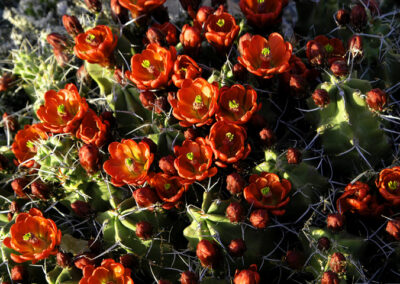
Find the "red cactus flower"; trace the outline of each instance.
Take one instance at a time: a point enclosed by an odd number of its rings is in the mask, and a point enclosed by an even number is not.
[[[53,133],[73,133],[79,126],[83,118],[86,114],[88,110],[88,105],[85,98],[81,98],[75,85],[73,84],[67,84],[65,88],[57,92],[54,90],[47,91],[44,96],[45,102],[37,111],[37,115],[43,122],[44,127]]]
[[[238,34],[240,29],[232,15],[223,11],[223,7],[222,4],[218,10],[213,14],[208,17],[204,27],[205,32],[205,36],[208,42],[218,50],[218,51],[223,52],[227,50],[232,44]]]
[[[190,57],[186,55],[179,55],[176,60],[174,64],[174,73],[172,76],[173,83],[174,83],[176,87],[181,88],[182,84],[185,79],[193,79],[193,80],[201,76],[202,70],[194,60]]]
[[[36,208],[32,208],[28,213],[20,213],[17,217],[14,224],[11,227],[10,232],[11,236],[4,239],[3,244],[7,247],[21,254],[11,253],[11,259],[17,263],[22,263],[28,261],[32,261],[33,264],[40,260],[45,259],[51,255],[56,255],[58,251],[56,247],[61,243],[61,231],[57,229],[57,227],[53,220],[44,218],[42,212]]]
[[[384,208],[384,205],[378,205],[376,198],[370,194],[370,189],[368,185],[364,183],[358,181],[353,184],[348,184],[345,189],[344,193],[340,196],[336,203],[337,210],[342,214],[348,211],[357,212],[361,215],[368,216],[377,216],[381,213]]]
[[[132,18],[135,18],[139,16],[139,15],[146,14],[150,12],[164,4],[167,0],[119,0],[120,5],[124,7],[130,11],[132,15]]]
[[[143,90],[156,89],[168,86],[170,83],[170,76],[173,69],[173,65],[176,58],[176,52],[175,48],[171,46],[169,49],[164,48],[157,44],[149,44],[146,49],[139,54],[135,54],[131,59],[131,71],[126,71],[126,77],[134,83],[135,83],[138,88]]]
[[[12,150],[19,164],[21,164],[25,167],[31,167],[35,164],[35,160],[30,160],[35,156],[37,152],[37,148],[35,144],[38,140],[47,140],[48,136],[44,127],[42,123],[38,124],[30,125],[25,125],[24,129],[18,131],[14,139],[12,146]]]
[[[163,206],[164,209],[169,209],[173,207],[180,199],[185,191],[187,191],[189,184],[182,178],[178,176],[172,176],[162,173],[158,173],[149,178],[149,183],[151,187],[155,188],[157,194],[160,199],[166,203]]]
[[[177,92],[176,99],[171,95],[168,96],[168,100],[173,108],[173,113],[174,117],[180,120],[180,126],[187,127],[194,125],[198,127],[202,126],[206,124],[211,124],[213,116],[217,108],[218,92],[218,88],[216,84],[211,84],[202,78],[196,78],[195,80],[189,79],[185,79],[182,84],[181,89]]]
[[[268,40],[260,35],[255,35],[253,36],[247,33],[240,38],[239,43],[239,47],[240,57],[238,57],[238,61],[250,72],[266,79],[271,78],[274,74],[285,73],[290,67],[289,61],[292,54],[292,46],[289,42],[285,42],[282,36],[276,32],[269,35]]]
[[[217,167],[211,167],[212,161],[212,149],[206,143],[205,139],[201,137],[197,137],[195,141],[189,140],[185,140],[181,146],[175,146],[174,149],[175,154],[177,157],[174,162],[174,165],[177,171],[179,176],[185,179],[193,181],[195,180],[200,181],[213,176],[217,173]]]
[[[396,165],[396,167],[384,169],[379,173],[379,177],[376,181],[376,185],[381,195],[394,206],[400,205],[400,167]]]
[[[291,189],[291,184],[288,180],[284,179],[280,179],[276,174],[264,172],[258,175],[253,173],[249,180],[250,184],[244,190],[244,197],[249,203],[254,205],[255,208],[264,208],[269,210],[272,214],[277,215],[282,215],[285,213],[285,209],[283,208],[290,200],[288,195]]]
[[[221,167],[226,167],[225,163],[234,163],[238,161],[247,157],[251,150],[250,144],[244,144],[247,137],[246,130],[242,127],[235,124],[222,121],[217,122],[211,127],[209,136],[207,138],[207,142],[211,147],[214,153],[215,158],[219,160],[215,163]]]
[[[260,282],[260,276],[258,272],[257,271],[257,267],[255,264],[251,264],[253,265],[250,265],[249,269],[240,270],[236,270],[234,278],[234,284],[259,284]]]
[[[132,271],[128,268],[126,268],[121,264],[116,262],[112,259],[104,259],[99,267],[96,268],[92,265],[88,265],[83,268],[83,276],[79,283],[80,284],[105,283],[113,283],[130,284],[134,284],[134,283],[130,276]]]
[[[283,8],[288,4],[288,0],[274,0],[270,1],[260,0],[240,0],[239,6],[246,18],[250,25],[260,28],[265,28],[270,27],[277,24],[281,22],[281,16]]]
[[[75,55],[81,59],[93,64],[97,63],[107,68],[110,64],[111,56],[117,44],[117,35],[113,34],[111,29],[107,26],[103,25],[99,25],[92,29],[80,34],[75,37],[75,45],[74,49]]]
[[[101,120],[96,114],[93,110],[90,109],[84,117],[76,133],[76,137],[81,140],[86,144],[90,144],[99,147],[103,145],[107,138],[108,130],[108,125]]]
[[[236,84],[230,87],[225,86],[220,89],[218,108],[216,114],[216,118],[219,122],[219,120],[230,122],[237,124],[243,124],[250,120],[253,114],[257,111],[258,107],[257,102],[257,94],[255,90],[250,86],[245,87],[238,84]]]
[[[120,142],[114,142],[109,145],[108,149],[111,156],[103,165],[104,170],[111,176],[111,182],[116,186],[122,186],[126,184],[141,185],[148,179],[147,173],[154,158],[154,154],[150,153],[150,148],[147,143],[141,142],[137,143],[131,139],[125,139]]]

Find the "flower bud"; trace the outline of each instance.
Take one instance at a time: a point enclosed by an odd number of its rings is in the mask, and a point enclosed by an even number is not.
[[[330,69],[334,75],[339,77],[348,75],[349,70],[347,64],[344,60],[337,60],[331,64]]]
[[[45,200],[49,198],[50,190],[47,184],[46,184],[41,181],[37,180],[38,181],[34,181],[31,185],[31,191],[33,195],[41,199]]]
[[[25,197],[26,195],[27,188],[26,188],[29,183],[29,180],[26,178],[16,178],[11,182],[11,186],[15,193],[20,197]]]
[[[151,206],[157,202],[159,200],[158,197],[152,188],[151,188],[147,186],[145,187],[136,189],[133,193],[133,196],[136,202],[139,206],[140,207],[147,207]]]
[[[389,220],[386,227],[386,231],[395,238],[395,239],[400,241],[400,219],[396,219],[392,220]]]
[[[86,69],[84,65],[82,65],[78,70],[76,73],[76,75],[78,82],[82,83],[88,86],[91,84],[92,79]]]
[[[123,87],[125,87],[128,83],[127,77],[126,79],[124,72],[119,68],[116,68],[114,72],[113,78],[114,78],[116,82]]]
[[[196,19],[195,19],[197,23],[201,26],[205,23],[208,17],[209,16],[213,13],[214,9],[208,6],[203,6],[199,8],[196,15]]]
[[[242,193],[245,185],[245,181],[242,176],[237,173],[233,173],[229,175],[228,175],[226,179],[226,183],[227,185],[226,187],[229,192],[233,195],[237,194]]]
[[[59,251],[56,256],[56,259],[57,265],[63,268],[67,268],[71,266],[72,262],[71,256],[67,253],[64,253]]]
[[[55,49],[61,51],[68,49],[70,45],[68,38],[58,33],[51,33],[46,38],[48,43]]]
[[[331,244],[330,240],[326,237],[322,237],[318,239],[318,249],[321,250],[327,250],[329,249]]]
[[[285,259],[289,267],[293,269],[301,269],[303,266],[305,261],[304,256],[301,252],[294,250],[288,250],[286,254],[286,255]]]
[[[162,157],[159,161],[159,166],[162,171],[166,174],[173,175],[171,176],[176,175],[177,172],[174,166],[174,162],[175,158],[171,155],[167,155],[169,156]]]
[[[84,32],[84,31],[78,19],[74,16],[64,15],[62,18],[62,22],[64,27],[69,35],[74,38],[79,34]]]
[[[202,266],[205,267],[212,267],[216,266],[219,260],[219,249],[216,244],[205,239],[202,239],[198,244],[196,250],[196,254],[200,261]]]
[[[71,208],[78,217],[84,218],[91,214],[91,210],[92,211],[89,203],[81,201],[78,200],[73,203],[71,203]]]
[[[97,261],[93,259],[96,255],[93,253],[86,253],[79,255],[75,258],[74,263],[75,267],[82,270],[85,266],[90,265],[94,265],[96,262]]]
[[[307,81],[306,80],[303,76],[303,75],[296,74],[292,74],[290,75],[289,86],[291,95],[299,99],[305,97],[306,92],[308,85]]]
[[[336,214],[329,214],[327,217],[327,228],[333,231],[341,231],[343,228],[345,220],[344,216],[338,213],[334,213]]]
[[[157,151],[157,144],[152,140],[146,137],[145,136],[142,140],[142,142],[146,143],[149,146],[151,153],[155,154]]]
[[[139,100],[140,100],[143,106],[144,107],[149,110],[153,110],[154,109],[154,105],[155,103],[156,97],[154,93],[149,91],[143,91],[145,92],[141,92],[139,96]]]
[[[129,15],[128,10],[120,5],[118,0],[111,0],[110,4],[111,8],[111,13],[113,20],[117,23],[125,24],[129,19]]]
[[[235,239],[231,241],[228,247],[229,254],[234,257],[239,257],[243,256],[247,248],[245,243],[244,240],[240,239]]]
[[[336,23],[340,26],[346,26],[350,21],[350,13],[347,11],[349,10],[341,9],[336,12],[335,17]]]
[[[339,274],[342,273],[344,273],[346,270],[346,260],[345,256],[342,253],[336,252],[330,256],[329,266],[332,271]]]
[[[238,222],[242,222],[244,218],[244,211],[243,207],[240,203],[236,202],[231,202],[227,208],[226,209],[226,215],[230,222],[234,223]]]
[[[194,272],[190,271],[185,271],[181,274],[180,283],[183,284],[198,284],[198,278],[196,274]]]
[[[241,270],[236,270],[233,282],[235,283],[233,284],[259,284],[260,282],[260,276],[257,271],[257,267],[255,264],[251,264],[253,265],[250,265],[249,269]]]
[[[384,107],[386,106],[387,100],[387,94],[382,90],[378,88],[368,91],[366,95],[366,101],[368,105],[372,110],[379,111],[383,111]]]
[[[150,27],[147,31],[146,33],[146,37],[149,43],[149,44],[156,43],[159,45],[164,45],[165,39],[165,35],[158,29],[154,27]]]
[[[287,151],[286,155],[287,161],[290,164],[297,164],[301,163],[302,159],[302,155],[300,151],[298,149],[294,148],[289,148]]]
[[[268,211],[265,209],[257,209],[253,211],[250,216],[250,221],[252,225],[253,226],[258,229],[265,229],[269,221]]]
[[[270,147],[276,142],[276,138],[275,134],[271,129],[267,128],[263,128],[259,133],[259,136],[262,142],[266,147]]]
[[[310,40],[312,41],[307,42],[306,50],[306,54],[309,61],[312,65],[320,65],[324,64],[326,57],[326,51],[324,46],[318,42],[314,40]]]
[[[242,64],[238,63],[233,66],[233,73],[234,79],[240,81],[244,81],[246,79],[247,75],[247,71],[245,67]]]
[[[366,26],[368,18],[367,19],[367,14],[363,5],[358,4],[352,8],[350,16],[350,20],[352,25],[355,29],[360,30],[364,28]]]
[[[351,39],[349,41],[349,51],[353,58],[358,60],[359,59],[363,56],[363,44],[362,37],[358,35],[353,35]]]
[[[180,37],[180,41],[182,44],[184,48],[185,53],[188,54],[193,57],[197,55],[199,51],[201,44],[202,41],[201,32],[199,28],[185,24],[182,29],[182,31]]]
[[[188,128],[184,131],[184,135],[185,139],[190,140],[194,140],[198,137],[200,136],[199,130],[196,128]]]
[[[14,80],[14,76],[12,74],[8,73],[4,73],[0,79],[0,92],[6,91],[9,87],[10,85]]]
[[[313,92],[312,96],[312,100],[313,98],[315,104],[321,108],[326,107],[330,102],[329,94],[326,90],[322,89],[317,89]]]
[[[79,150],[79,159],[81,166],[85,169],[87,173],[92,174],[96,173],[99,169],[100,165],[100,155],[98,147],[91,145],[83,145]]]
[[[162,96],[156,98],[154,105],[154,111],[158,114],[164,113],[168,111],[170,106],[166,97]]]
[[[84,1],[86,5],[89,10],[90,11],[96,13],[100,12],[102,8],[102,5],[100,0],[84,0]]]
[[[65,66],[70,60],[70,55],[62,50],[56,49],[54,49],[53,52],[58,65],[61,67],[65,67]]]
[[[136,236],[144,240],[150,239],[153,233],[153,227],[149,222],[145,221],[141,221],[136,224]]]
[[[22,265],[15,265],[11,270],[11,279],[16,282],[23,282],[27,283],[29,275],[27,269]]]
[[[138,265],[138,260],[136,256],[132,254],[124,254],[119,257],[119,262],[126,268],[132,269],[136,266]]]
[[[321,284],[339,284],[339,280],[338,275],[334,272],[329,270],[329,271],[324,272],[321,280]]]
[[[3,119],[5,129],[7,129],[12,132],[16,132],[14,131],[18,130],[19,126],[18,122],[15,117],[9,115],[5,112],[2,117]]]

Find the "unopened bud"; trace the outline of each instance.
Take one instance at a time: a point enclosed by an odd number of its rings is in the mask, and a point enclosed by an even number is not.
[[[41,181],[34,181],[31,185],[31,190],[32,194],[41,199],[45,200],[49,198],[50,190],[47,184],[46,184]]]
[[[227,208],[226,209],[226,215],[230,222],[234,223],[238,222],[242,222],[244,218],[244,209],[242,205],[240,203],[236,202],[231,202]]]
[[[151,206],[157,202],[159,200],[157,195],[152,188],[151,188],[147,186],[145,187],[136,189],[133,193],[133,196],[137,204],[141,207],[147,207]]]
[[[64,15],[62,18],[62,22],[64,27],[70,36],[74,38],[79,34],[82,33],[84,33],[84,31],[78,19],[74,16]]]
[[[251,264],[253,265],[250,265],[249,269],[240,270],[236,270],[233,282],[235,284],[259,284],[260,282],[260,276],[258,272],[257,271],[257,267],[255,264]]]
[[[96,261],[95,259],[94,259],[96,255],[93,253],[86,253],[79,255],[75,258],[74,263],[75,267],[82,270],[85,266],[90,265],[94,265]]]
[[[155,103],[156,97],[154,93],[149,91],[143,91],[145,92],[141,92],[139,96],[139,100],[140,100],[143,106],[144,107],[149,110],[153,110],[154,109],[154,105]]]
[[[339,279],[337,273],[334,272],[330,270],[325,272],[324,272],[321,280],[321,284],[339,284]]]
[[[343,60],[338,60],[334,62],[331,65],[330,69],[334,75],[340,77],[348,75],[349,69],[346,62]]]
[[[286,155],[287,161],[290,164],[297,164],[301,163],[302,159],[302,155],[300,151],[298,149],[294,148],[289,148],[287,151]]]
[[[174,166],[174,162],[175,158],[171,155],[167,155],[169,156],[162,157],[159,161],[159,166],[162,171],[166,174],[172,175],[176,175],[177,172]]]
[[[183,284],[198,284],[198,278],[196,274],[194,272],[190,271],[184,271],[181,275],[180,279],[180,283]]]
[[[332,254],[329,262],[329,266],[332,271],[339,274],[342,273],[344,273],[346,270],[346,260],[345,256],[342,253],[336,252],[333,254]]]
[[[239,257],[243,256],[247,248],[245,243],[244,240],[240,239],[235,239],[231,241],[228,247],[229,254],[234,257]]]
[[[61,51],[68,49],[70,46],[70,42],[69,44],[68,38],[58,33],[52,33],[47,36],[47,42],[55,49]]]
[[[79,201],[79,200],[72,203],[71,204],[71,208],[74,212],[77,215],[82,218],[84,218],[91,214],[91,209],[90,204],[86,203],[88,202]]]
[[[378,88],[368,91],[366,95],[366,101],[368,105],[372,110],[379,111],[383,111],[385,106],[386,106],[387,100],[387,94],[382,90]]]
[[[259,136],[262,142],[265,146],[270,147],[276,142],[276,138],[275,134],[271,129],[267,128],[263,128],[259,133]]]
[[[14,80],[14,76],[12,74],[8,73],[4,73],[0,79],[0,92],[6,91],[9,87],[10,85]]]
[[[326,107],[330,102],[329,94],[326,90],[322,89],[316,89],[312,95],[312,98],[315,104],[321,108]]]
[[[318,249],[323,250],[327,250],[329,249],[331,244],[330,240],[326,237],[322,237],[318,239]]]
[[[391,235],[397,240],[400,240],[400,219],[395,219],[393,220],[389,220],[386,227],[386,232],[387,232]]]
[[[265,209],[257,209],[253,211],[250,216],[250,222],[252,225],[253,226],[258,229],[265,229],[269,221],[268,211]]]
[[[219,260],[219,249],[216,244],[205,239],[202,239],[198,244],[196,250],[196,254],[200,261],[202,266],[205,267],[213,267],[217,265]]]
[[[366,26],[368,18],[367,19],[367,14],[363,5],[358,4],[352,8],[350,16],[350,20],[353,27],[358,30],[361,30]]]
[[[307,42],[306,49],[306,54],[309,61],[312,65],[319,65],[317,66],[324,64],[326,57],[326,51],[324,46],[318,42],[314,40],[310,40],[312,41]]]
[[[233,195],[235,195],[243,192],[244,187],[245,185],[245,181],[243,177],[237,173],[231,173],[233,174],[229,174],[226,179],[226,187],[229,192]]]
[[[26,196],[27,186],[29,184],[29,180],[25,178],[16,178],[11,182],[11,186],[15,193],[20,197],[24,197]]]
[[[57,265],[63,268],[66,268],[71,266],[72,262],[71,256],[67,253],[64,253],[59,251],[56,256],[56,259]]]
[[[99,169],[100,163],[100,153],[98,147],[91,145],[83,145],[79,150],[79,160],[81,165],[85,170],[87,173],[92,174],[96,173]]]
[[[185,139],[190,140],[194,140],[198,137],[200,136],[199,130],[196,128],[188,128],[184,131],[184,135]]]
[[[80,82],[88,86],[91,83],[92,79],[86,69],[84,65],[83,65],[77,70],[76,75],[78,82]]]
[[[182,29],[182,31],[180,37],[180,41],[182,44],[184,48],[186,54],[188,54],[193,57],[197,55],[199,51],[201,44],[202,41],[201,32],[199,28],[185,24]]]
[[[360,59],[363,55],[363,44],[362,37],[358,35],[353,35],[349,42],[349,51],[351,55],[354,59]]]
[[[85,3],[88,9],[92,12],[97,13],[101,11],[102,7],[101,1],[99,0],[84,0]]]
[[[335,15],[335,19],[338,25],[341,26],[346,26],[350,21],[350,13],[347,11],[349,10],[341,9],[337,11]]]
[[[336,214],[329,214],[327,217],[327,228],[333,231],[340,231],[343,229],[345,220],[344,216],[338,213],[334,213]]]
[[[123,71],[119,68],[115,69],[113,77],[114,77],[115,81],[123,87],[127,85],[128,83],[127,78],[125,76]]]
[[[159,96],[161,97],[156,98],[154,106],[154,111],[159,114],[167,112],[169,109],[169,104],[167,98],[163,96]]]
[[[22,265],[15,265],[11,270],[11,279],[16,282],[28,282],[28,279],[29,275],[27,269]]]
[[[212,8],[208,6],[203,6],[199,8],[196,15],[196,19],[195,19],[197,23],[201,26],[205,23],[208,17],[209,16],[214,12],[213,8]]]
[[[111,8],[111,13],[113,20],[117,23],[125,24],[129,19],[129,15],[128,10],[120,5],[118,0],[111,0],[110,4]]]
[[[7,129],[12,132],[16,132],[14,131],[18,130],[19,126],[18,122],[15,117],[9,115],[5,112],[2,117],[3,119],[5,129]]]
[[[149,43],[155,43],[159,45],[163,45],[165,41],[165,35],[159,29],[154,27],[150,27],[147,31],[146,33],[146,37]]]
[[[136,224],[136,236],[137,236],[141,239],[145,240],[150,239],[153,233],[153,227],[149,222],[145,221],[142,221]]]

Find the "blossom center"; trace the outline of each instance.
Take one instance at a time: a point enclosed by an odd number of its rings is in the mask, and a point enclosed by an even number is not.
[[[29,139],[26,143],[26,146],[31,149],[35,148],[34,147],[34,143],[30,140]]]
[[[239,103],[235,100],[231,100],[228,102],[229,108],[232,111],[238,111],[239,105]]]
[[[193,160],[194,156],[193,152],[190,152],[186,154],[187,159],[191,161]]]
[[[203,108],[204,106],[203,100],[201,95],[197,95],[195,98],[194,103],[193,101],[193,106],[194,110],[198,110]]]
[[[62,104],[58,106],[57,109],[58,114],[63,115],[66,113],[65,110],[65,106],[66,105]]]
[[[230,142],[232,142],[234,138],[234,134],[230,133],[232,132],[227,132],[225,136],[226,136],[227,140]]]
[[[389,189],[393,190],[393,191],[397,189],[398,189],[399,185],[399,182],[397,181],[389,181],[388,184]]]
[[[146,59],[142,61],[141,65],[145,68],[149,68],[151,65],[150,61]]]
[[[223,27],[225,23],[224,19],[219,19],[216,24],[220,27]]]
[[[271,191],[270,187],[267,186],[267,187],[262,188],[261,191],[262,195],[267,196],[270,192]]]
[[[88,34],[86,37],[86,39],[85,39],[87,43],[92,44],[90,45],[95,45],[96,43],[96,36],[92,34]]]
[[[23,240],[25,241],[29,241],[32,237],[32,233],[29,232],[24,235],[23,236]]]
[[[168,183],[164,185],[164,189],[167,190],[169,190],[171,188],[171,184],[169,183]]]
[[[261,52],[263,56],[264,55],[266,57],[270,55],[270,48],[268,47],[264,47],[266,48],[263,48]]]
[[[127,167],[129,171],[133,171],[135,162],[132,158],[126,158],[125,160],[125,164]]]
[[[325,46],[325,50],[329,53],[333,52],[334,49],[332,45],[328,44],[326,45]]]
[[[265,2],[265,0],[258,0],[258,3],[261,4]]]

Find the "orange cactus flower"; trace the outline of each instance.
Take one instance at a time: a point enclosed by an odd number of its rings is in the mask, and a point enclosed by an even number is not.
[[[103,122],[96,114],[91,108],[84,117],[78,129],[75,134],[77,138],[82,140],[86,144],[90,144],[98,147],[102,146],[105,142],[107,138],[108,130],[108,124]]]
[[[44,218],[42,212],[36,208],[32,208],[28,213],[20,213],[17,217],[14,224],[11,227],[10,232],[11,236],[4,239],[3,244],[7,247],[21,254],[17,255],[11,252],[11,259],[17,263],[22,263],[28,261],[32,261],[33,264],[40,260],[45,259],[51,255],[56,255],[58,251],[57,247],[61,241],[61,231],[57,229],[57,227],[53,220]]]
[[[288,0],[240,0],[239,6],[246,18],[250,25],[260,28],[265,28],[270,27],[277,24],[281,22],[281,16],[283,8],[288,4]]]
[[[343,45],[342,41],[336,38],[329,39],[329,38],[323,35],[319,35],[312,40],[308,41],[306,47],[306,55],[310,63],[314,65],[320,65],[324,63],[324,60],[327,60],[329,66],[334,62],[338,60],[343,60],[346,51]]]
[[[133,20],[134,19],[143,14],[146,14],[150,12],[164,4],[167,0],[119,0],[120,5],[127,9],[131,12],[132,16]]]
[[[269,35],[268,40],[260,35],[255,35],[253,36],[248,33],[239,38],[239,51],[241,56],[237,60],[250,72],[266,79],[270,78],[275,74],[283,73],[289,70],[290,66],[289,61],[292,54],[292,46],[289,42],[285,42],[282,36],[276,32]]]
[[[180,199],[185,191],[187,191],[188,187],[190,183],[185,182],[185,180],[178,176],[172,176],[162,173],[158,173],[149,178],[149,183],[151,187],[155,188],[157,194],[160,199],[165,202],[163,206],[164,209],[169,209],[173,207]]]
[[[186,55],[179,55],[176,60],[174,64],[174,73],[172,76],[173,83],[174,83],[176,87],[181,88],[182,84],[185,79],[195,79],[201,76],[202,70],[194,60],[190,57]]]
[[[210,133],[207,139],[207,142],[211,147],[214,153],[215,158],[219,160],[215,163],[221,167],[226,167],[226,163],[234,163],[238,161],[247,157],[251,150],[250,144],[244,144],[247,137],[247,133],[244,128],[236,124],[223,121],[219,121],[214,124],[210,129]]]
[[[230,87],[225,86],[220,89],[218,108],[216,114],[216,118],[218,121],[223,120],[221,121],[233,122],[237,124],[243,124],[250,120],[253,114],[258,110],[257,99],[257,94],[255,90],[250,86],[245,87],[241,85],[237,84]]]
[[[174,117],[180,120],[180,126],[187,127],[194,125],[198,127],[202,126],[206,124],[211,124],[213,120],[212,117],[217,109],[218,91],[217,84],[211,84],[202,78],[196,78],[195,80],[189,79],[185,79],[182,84],[181,88],[177,93],[176,98],[171,95],[168,96],[168,100],[173,108],[173,113]]]
[[[232,44],[234,40],[237,36],[240,29],[235,20],[230,14],[223,11],[223,7],[222,4],[218,10],[213,14],[208,17],[204,27],[205,32],[205,36],[208,42],[218,50],[218,51],[223,52],[227,50]]]
[[[99,25],[92,29],[80,34],[75,37],[75,41],[74,52],[77,57],[90,63],[96,64],[96,63],[106,67],[110,66],[111,56],[117,44],[118,39],[117,35],[113,34],[111,29],[107,26],[103,25]]]
[[[142,141],[137,143],[131,139],[125,139],[120,142],[114,142],[109,145],[108,149],[111,156],[103,165],[104,170],[111,176],[111,182],[116,186],[122,186],[126,184],[131,185],[141,185],[149,178],[147,173],[154,158],[154,154],[151,153],[149,145]]]
[[[38,124],[30,125],[25,125],[24,129],[18,131],[14,139],[12,146],[12,150],[19,164],[21,164],[26,167],[31,167],[35,164],[35,160],[30,160],[35,156],[37,152],[37,148],[35,142],[41,139],[43,140],[47,140],[48,136],[44,127],[42,123]]]
[[[126,77],[132,81],[138,88],[143,90],[156,89],[168,86],[170,83],[170,76],[172,72],[174,62],[176,58],[176,49],[172,46],[168,49],[164,48],[157,44],[153,43],[148,45],[146,49],[140,54],[135,54],[131,59],[131,71],[126,71]]]
[[[75,85],[73,84],[67,84],[65,88],[57,92],[54,90],[47,91],[44,96],[45,102],[37,111],[37,115],[43,122],[44,127],[53,133],[73,133],[78,128],[81,121],[86,114],[88,109],[88,105],[85,98],[81,98]]]
[[[132,271],[128,268],[125,268],[121,263],[117,263],[112,259],[104,259],[99,267],[95,268],[92,264],[86,265],[83,269],[83,276],[79,283],[80,284],[108,283],[129,284],[135,284],[130,276]]]
[[[340,196],[336,203],[337,210],[342,214],[348,211],[357,212],[361,215],[368,216],[376,216],[380,214],[384,208],[384,205],[378,205],[376,197],[371,195],[369,186],[366,184],[358,181],[353,184],[348,184],[345,189],[344,193]]]
[[[201,137],[197,137],[194,141],[190,140],[185,140],[181,146],[174,146],[174,152],[177,157],[174,161],[174,166],[177,171],[179,176],[185,179],[192,181],[196,180],[200,181],[213,176],[217,173],[217,167],[211,167],[212,161],[212,149],[206,143],[205,139]]]
[[[252,175],[249,180],[250,184],[244,190],[244,197],[248,203],[253,204],[255,208],[263,208],[269,210],[272,214],[277,215],[282,215],[285,213],[285,209],[283,208],[290,200],[288,195],[291,190],[291,183],[285,179],[281,179],[274,173],[263,172],[258,175],[256,174]]]
[[[400,166],[395,166],[397,167],[389,168],[385,169],[380,172],[379,177],[376,181],[376,185],[379,189],[380,194],[388,201],[394,206],[400,205]]]

